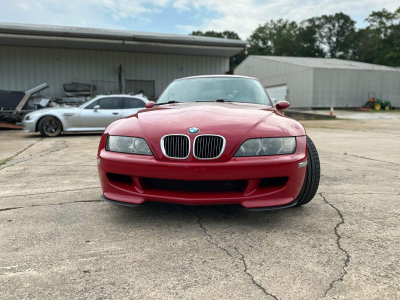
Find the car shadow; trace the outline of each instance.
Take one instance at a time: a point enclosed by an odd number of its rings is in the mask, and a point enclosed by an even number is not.
[[[198,206],[192,206],[153,202],[149,202],[141,206],[135,207],[127,207],[110,204],[106,207],[109,222],[115,223],[133,228],[138,227],[144,228],[157,227],[163,224],[170,227],[174,225],[181,226],[181,222],[188,223],[197,223],[202,226],[209,226],[213,227],[223,225],[224,227],[241,228],[247,227],[255,229],[260,228],[279,228],[290,219],[296,223],[305,216],[312,215],[312,209],[301,207],[290,208],[268,211],[249,211],[239,205],[220,205]]]

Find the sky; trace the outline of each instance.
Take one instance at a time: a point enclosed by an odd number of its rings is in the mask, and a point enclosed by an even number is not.
[[[118,29],[151,32],[183,34],[188,34],[195,30],[211,30],[220,31],[229,30],[237,32],[242,39],[248,38],[257,26],[272,19],[276,20],[281,18],[296,21],[301,21],[308,18],[325,14],[333,14],[337,12],[342,12],[348,14],[357,22],[356,27],[365,27],[365,18],[373,11],[385,9],[393,11],[400,6],[400,2],[391,0],[304,0],[270,0],[266,1],[256,0],[148,0],[16,0],[0,0],[0,22],[58,25],[95,28]]]

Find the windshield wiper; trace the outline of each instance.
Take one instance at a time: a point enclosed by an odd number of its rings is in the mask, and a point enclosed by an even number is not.
[[[198,102],[232,102],[234,101],[223,99],[219,99],[215,100],[211,100],[199,101],[195,101]]]
[[[171,101],[170,101],[162,103],[157,103],[154,105],[159,105],[170,104],[177,103],[181,103],[181,102],[173,100]]]

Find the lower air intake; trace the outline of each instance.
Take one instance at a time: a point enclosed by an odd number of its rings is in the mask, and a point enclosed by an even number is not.
[[[153,189],[168,190],[172,191],[193,192],[235,192],[242,191],[245,189],[247,182],[246,180],[229,180],[207,181],[195,181],[177,180],[163,179],[149,178],[145,178],[144,181],[146,188]]]

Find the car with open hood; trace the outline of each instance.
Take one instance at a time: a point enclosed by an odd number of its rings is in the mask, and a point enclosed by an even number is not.
[[[150,102],[146,104],[146,108],[133,115],[114,122],[106,128],[101,138],[97,155],[98,171],[103,192],[102,199],[117,204],[132,206],[141,205],[148,201],[152,201],[191,205],[236,204],[252,210],[265,210],[304,205],[314,197],[318,188],[320,177],[320,165],[317,150],[299,122],[285,116],[282,111],[290,106],[287,101],[280,101],[274,106],[260,82],[256,78],[226,75],[213,75],[183,78],[173,81],[162,94],[156,103]]]
[[[24,126],[23,132],[40,132],[42,136],[49,137],[54,137],[58,136],[63,132],[102,131],[111,123],[120,118],[132,115],[145,108],[148,99],[142,95],[99,95],[77,107],[68,106],[66,107],[53,107],[40,109],[26,114],[22,123]]]

